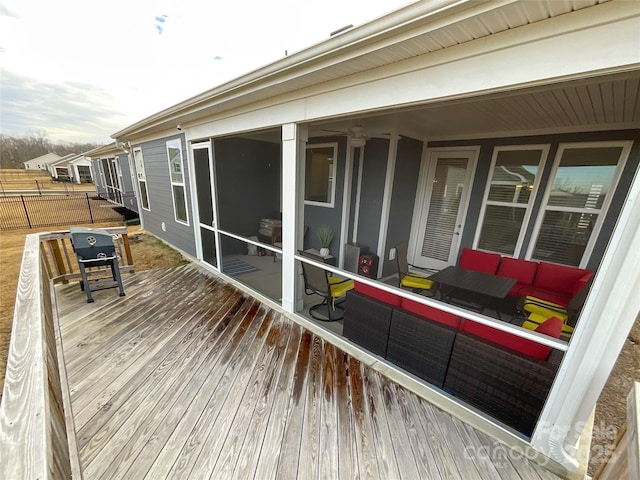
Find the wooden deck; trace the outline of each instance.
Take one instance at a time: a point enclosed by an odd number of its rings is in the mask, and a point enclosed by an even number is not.
[[[126,297],[119,298],[115,289],[95,292],[95,303],[89,305],[77,282],[57,288],[57,299],[81,468],[85,479],[145,478],[280,479],[395,479],[549,479],[557,477],[502,447],[494,440],[424,401],[300,326],[196,266],[192,265],[125,276]]]

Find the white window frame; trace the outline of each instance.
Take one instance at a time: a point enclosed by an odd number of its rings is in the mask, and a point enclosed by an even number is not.
[[[631,149],[633,141],[603,141],[601,142],[575,142],[559,144],[554,160],[553,166],[548,179],[543,199],[537,217],[532,236],[527,249],[526,258],[530,260],[545,261],[544,259],[533,259],[533,254],[539,235],[546,211],[560,211],[578,213],[597,214],[597,219],[578,267],[586,268],[603,223],[616,190]],[[618,147],[622,149],[611,183],[610,188],[600,208],[573,207],[549,206],[548,203],[559,166],[564,153],[568,149],[602,148],[603,147]]]
[[[306,154],[307,150],[315,148],[333,148],[333,161],[330,174],[331,182],[331,192],[330,194],[331,202],[321,202],[304,199],[304,204],[327,208],[334,208],[335,204],[336,188],[337,181],[338,143],[336,142],[331,142],[329,143],[307,144],[305,151],[305,166],[306,164]],[[304,181],[306,186],[306,175]],[[306,198],[306,191],[304,195]]]
[[[478,248],[481,234],[484,223],[487,205],[524,208],[525,212],[520,230],[512,256],[518,258],[522,249],[527,229],[530,222],[534,203],[536,198],[547,161],[550,148],[550,144],[540,144],[530,145],[526,144],[523,145],[496,146],[493,151],[491,163],[486,185],[478,223],[473,244],[474,249]],[[537,172],[535,178],[532,191],[526,204],[510,202],[493,201],[488,199],[497,160],[499,153],[505,151],[529,151],[531,150],[541,150],[541,154]],[[504,256],[511,256],[502,252],[497,252]]]
[[[180,139],[173,139],[166,142],[166,147],[169,169],[169,176],[171,187],[171,191],[174,214],[175,221],[188,226],[189,224],[189,211],[188,207],[185,182],[184,163],[182,149],[182,143]],[[177,217],[176,199],[174,189],[175,186],[182,187],[184,206],[185,204],[185,211],[186,219],[181,219]],[[173,163],[171,158],[170,149],[175,149],[179,151],[179,157],[180,173],[182,180],[180,183],[173,180],[172,171]]]
[[[150,211],[151,209],[148,188],[144,163],[144,158],[141,146],[133,149],[134,163],[135,167],[138,185],[138,190],[140,193],[140,206],[143,210]],[[147,206],[145,209],[144,205],[145,203],[142,197],[143,195],[143,189],[139,186],[143,182],[145,186],[144,191],[146,194],[146,202]]]

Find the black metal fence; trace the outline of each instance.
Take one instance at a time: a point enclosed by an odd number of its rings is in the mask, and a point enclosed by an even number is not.
[[[124,215],[116,210],[121,208],[98,196],[94,193],[77,193],[79,194],[55,195],[21,195],[0,197],[0,230],[27,229],[38,227],[60,226],[117,221],[124,221]]]

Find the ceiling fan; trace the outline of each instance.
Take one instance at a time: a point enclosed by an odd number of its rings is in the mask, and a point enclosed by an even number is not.
[[[373,133],[367,132],[365,128],[361,125],[355,125],[345,130],[333,130],[323,129],[324,133],[325,132],[343,135],[347,135],[351,137],[350,142],[351,146],[357,147],[361,147],[365,145],[366,141],[373,137],[378,138],[385,138],[389,139],[391,135],[384,133]]]

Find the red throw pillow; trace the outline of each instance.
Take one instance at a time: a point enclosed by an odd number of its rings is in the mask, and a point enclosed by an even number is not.
[[[562,332],[563,322],[560,318],[556,317],[551,317],[546,320],[535,329],[535,332],[545,334],[554,338],[559,338]]]

